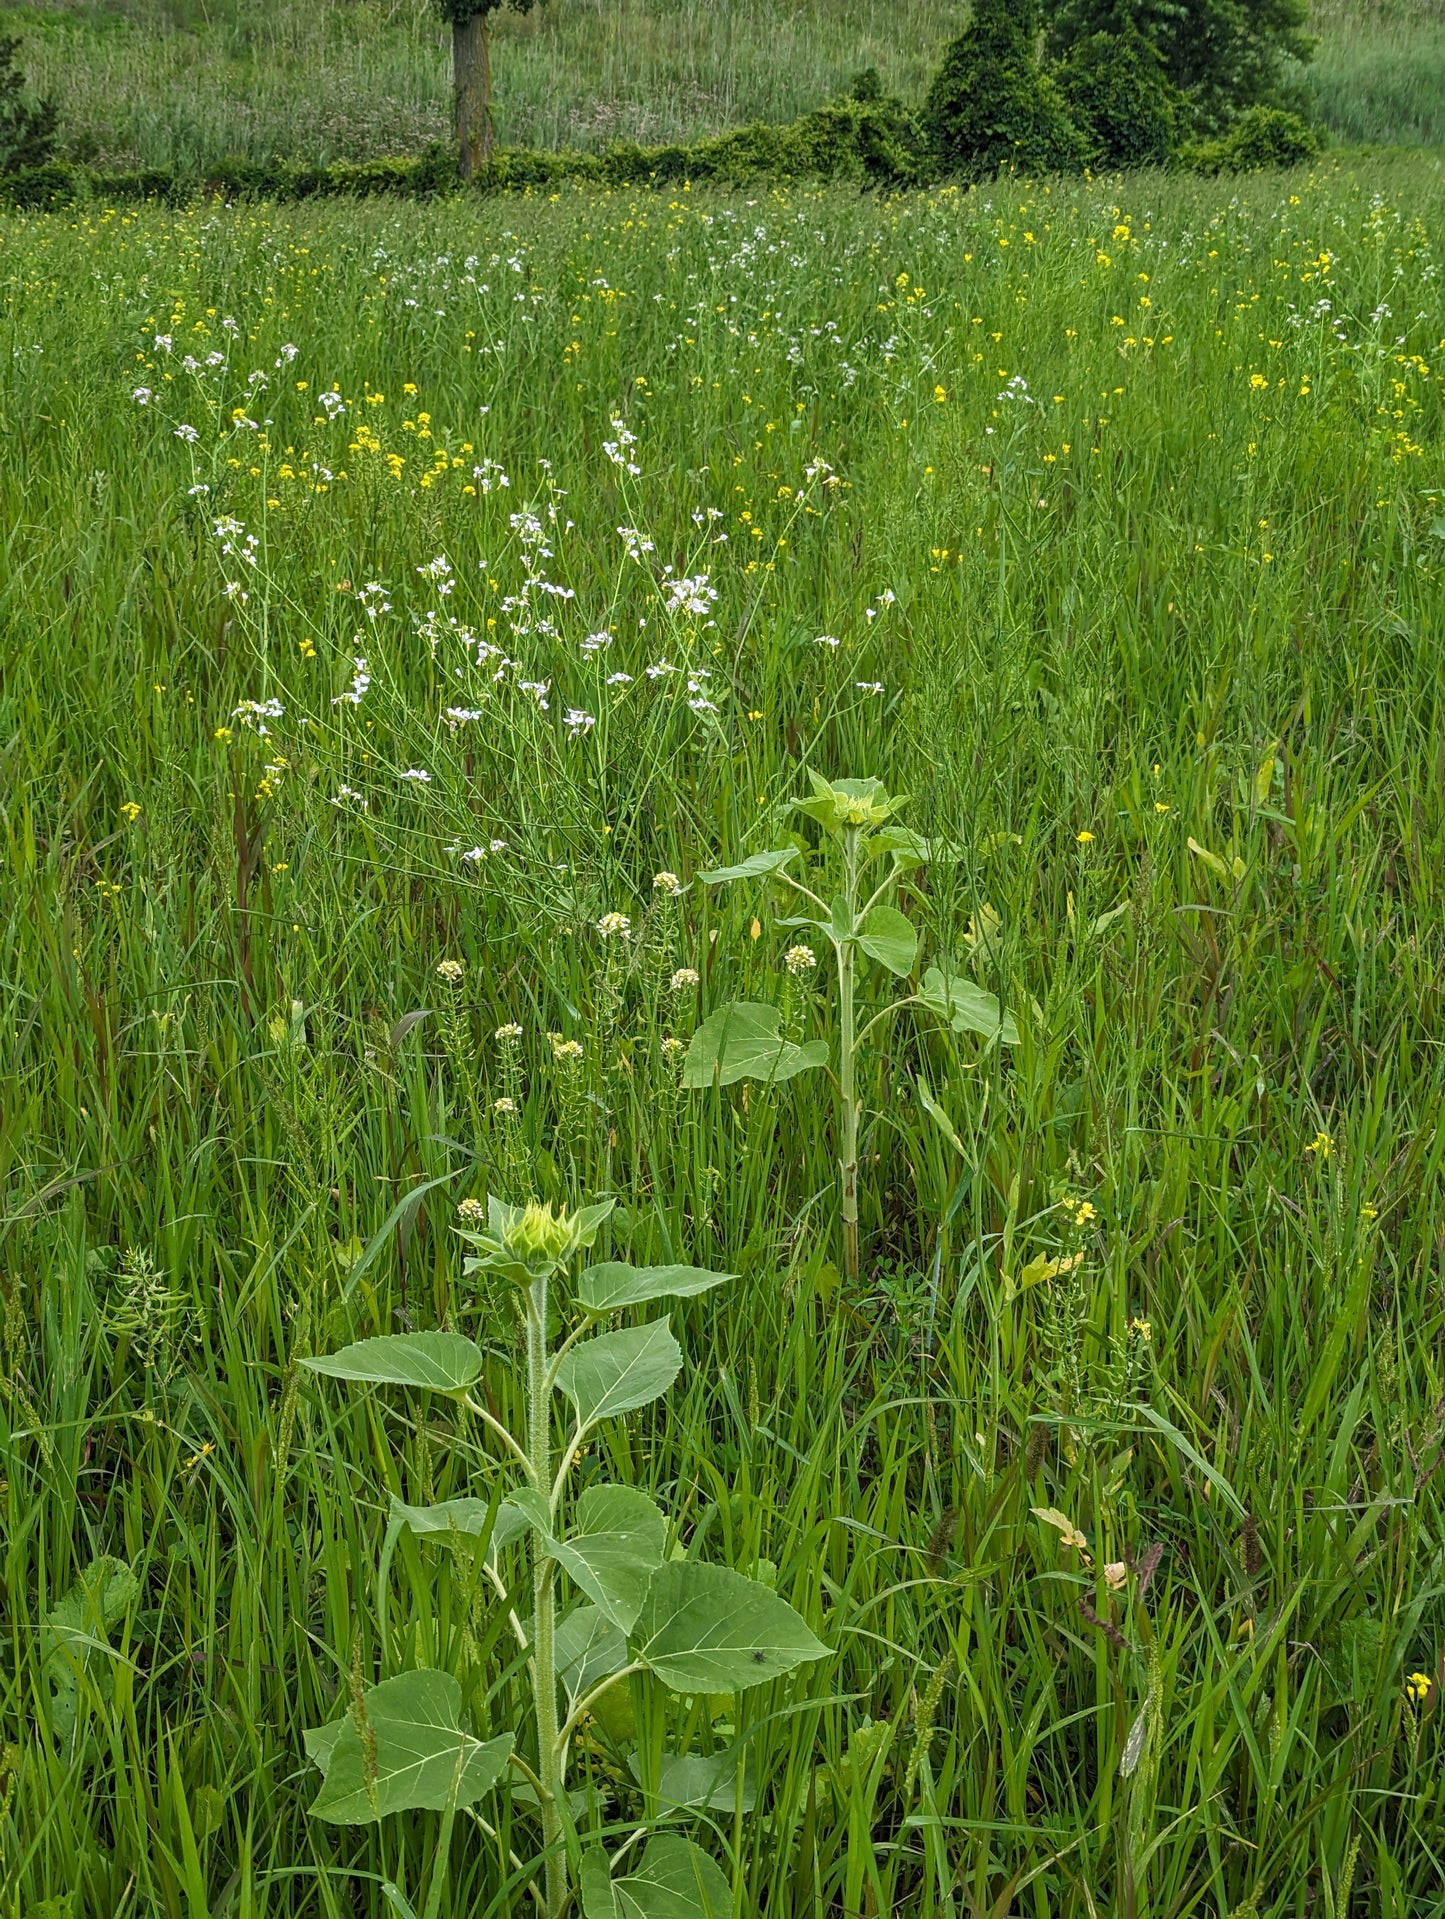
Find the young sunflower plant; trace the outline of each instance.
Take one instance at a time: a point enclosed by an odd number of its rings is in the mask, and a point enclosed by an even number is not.
[[[796,844],[752,855],[738,864],[699,875],[708,886],[755,878],[784,884],[818,912],[777,919],[778,927],[816,930],[832,949],[836,971],[839,1056],[836,1074],[831,1072],[829,1041],[821,1038],[797,1044],[783,1035],[779,1009],[764,1003],[736,1002],[714,1009],[693,1035],[684,1067],[683,1084],[698,1089],[750,1079],[779,1083],[818,1066],[829,1070],[836,1094],[836,1134],[839,1145],[839,1203],[845,1275],[855,1281],[859,1272],[858,1135],[861,1102],[856,1091],[858,1062],[869,1037],[882,1020],[910,1005],[920,1007],[992,1043],[1017,1044],[1018,1027],[997,998],[945,964],[929,966],[915,992],[888,1002],[859,1029],[860,967],[870,961],[897,979],[909,979],[918,967],[919,943],[916,928],[895,902],[904,876],[928,864],[942,849],[893,820],[904,802],[875,779],[828,781],[810,770],[812,795],[790,801],[791,807],[820,825],[824,840],[816,858]]]
[[[734,1908],[728,1878],[712,1855],[678,1832],[639,1827],[609,1858],[597,1837],[580,1832],[566,1784],[573,1738],[610,1690],[646,1674],[677,1695],[732,1694],[780,1677],[827,1652],[798,1613],[765,1584],[668,1549],[669,1519],[648,1494],[633,1486],[594,1482],[574,1493],[570,1477],[599,1427],[655,1401],[671,1387],[685,1363],[667,1316],[620,1325],[637,1308],[707,1292],[732,1276],[684,1265],[641,1267],[611,1260],[568,1271],[592,1247],[614,1204],[609,1200],[560,1215],[544,1204],[513,1206],[492,1198],[484,1227],[458,1229],[471,1250],[465,1269],[486,1278],[513,1335],[503,1350],[520,1350],[525,1429],[514,1433],[474,1393],[487,1362],[479,1344],[453,1331],[426,1331],[368,1338],[304,1363],[315,1372],[358,1384],[444,1394],[466,1409],[492,1445],[486,1478],[475,1494],[420,1508],[393,1499],[378,1583],[384,1593],[392,1550],[404,1531],[473,1546],[525,1656],[532,1700],[527,1722],[497,1737],[479,1740],[465,1726],[458,1678],[434,1668],[404,1671],[357,1690],[350,1712],[307,1734],[307,1752],[324,1776],[312,1814],[337,1823],[368,1823],[395,1812],[428,1808],[442,1815],[424,1919],[438,1912],[455,1815],[501,1787],[510,1769],[540,1828],[538,1907],[545,1919],[560,1919],[577,1889],[583,1919],[666,1913],[668,1919],[728,1919]]]

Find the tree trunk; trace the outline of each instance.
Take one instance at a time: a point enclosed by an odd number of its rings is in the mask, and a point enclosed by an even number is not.
[[[453,22],[453,56],[455,123],[460,177],[468,184],[479,166],[492,156],[494,142],[491,112],[491,89],[487,11],[480,10]]]

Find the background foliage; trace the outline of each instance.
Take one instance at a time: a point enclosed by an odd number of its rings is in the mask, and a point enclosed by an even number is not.
[[[67,157],[109,170],[146,166],[196,173],[231,158],[267,165],[277,157],[319,163],[416,152],[450,133],[449,33],[423,0],[110,0],[31,0],[0,9],[0,30],[24,34],[23,65],[38,89],[59,101]],[[842,92],[858,70],[876,65],[887,91],[920,103],[939,58],[964,16],[953,0],[802,0],[786,10],[754,0],[721,0],[699,7],[672,0],[555,0],[524,18],[503,11],[494,17],[498,141],[510,146],[600,148],[619,137],[649,145],[691,141],[752,120],[784,124]],[[1433,0],[1317,0],[1309,25],[1319,42],[1314,62],[1299,77],[1317,99],[1328,131],[1343,141],[1445,143],[1445,30]]]

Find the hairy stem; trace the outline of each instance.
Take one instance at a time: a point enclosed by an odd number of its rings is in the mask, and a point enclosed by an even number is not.
[[[531,1667],[538,1746],[537,1760],[545,1859],[545,1910],[549,1919],[560,1919],[569,1895],[562,1816],[559,1803],[562,1781],[558,1747],[555,1660],[555,1605],[552,1562],[534,1538],[532,1552],[534,1606]],[[551,1486],[551,1433],[547,1338],[547,1278],[534,1280],[528,1299],[527,1328],[528,1439],[533,1484],[543,1492]]]
[[[859,1248],[857,1186],[857,1105],[855,1091],[855,949],[851,941],[837,947],[839,986],[840,1052],[839,1082],[841,1110],[840,1138],[841,1212],[845,1277],[851,1282],[857,1280],[859,1269]],[[850,827],[845,834],[845,896],[851,917],[856,908],[858,831]]]

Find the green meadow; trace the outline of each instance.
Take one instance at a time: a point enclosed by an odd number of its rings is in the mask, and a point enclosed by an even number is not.
[[[0,225],[0,1627],[0,1896],[7,1919],[483,1918],[552,1908],[563,1861],[597,1913],[823,1919],[1441,1914],[1445,1453],[1439,1116],[1445,1092],[1441,168],[1423,153],[1215,182],[1152,175],[887,198],[790,189],[9,214]],[[568,1798],[544,1799],[531,1544],[510,1526],[524,1371],[516,1258],[476,1223],[527,1201],[595,1210],[592,1250],[563,1247],[536,1340],[570,1339],[611,1284],[607,1339],[642,1340],[641,1271],[706,1268],[667,1300],[676,1382],[577,1430],[574,1480],[657,1519],[655,1584],[740,1576],[795,1651],[713,1682],[633,1635],[595,1694],[565,1693]],[[445,1673],[464,1755],[515,1740],[495,1779],[385,1814],[384,1686]],[[460,1387],[346,1384],[306,1363],[382,1335],[476,1358]],[[559,1636],[617,1596],[555,1566]],[[680,1892],[633,1868],[659,1836],[702,1868]],[[739,1003],[763,1037],[746,1073],[719,1020]],[[322,1815],[349,1753],[356,1824]]]

